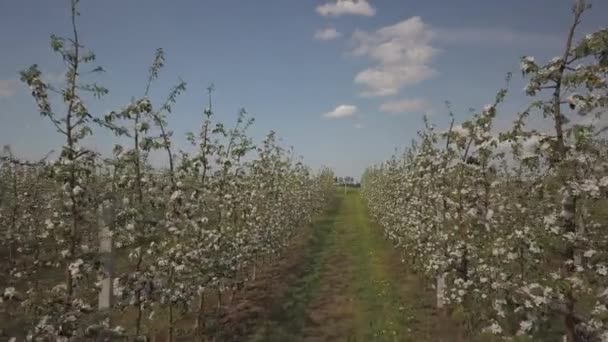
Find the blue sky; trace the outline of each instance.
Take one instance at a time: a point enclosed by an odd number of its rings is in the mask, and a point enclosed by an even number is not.
[[[142,96],[148,66],[156,48],[161,47],[166,51],[166,66],[151,93],[158,102],[180,76],[188,83],[188,90],[179,100],[169,121],[179,147],[185,146],[184,133],[199,128],[206,87],[212,82],[216,85],[215,108],[219,119],[230,124],[242,106],[257,119],[252,134],[259,139],[270,130],[276,130],[286,145],[290,145],[314,168],[327,164],[340,175],[359,176],[365,167],[385,159],[397,148],[407,146],[420,127],[422,114],[427,113],[438,126],[446,126],[448,120],[443,102],[449,99],[458,119],[466,118],[470,107],[478,108],[491,101],[508,71],[514,72],[510,95],[499,115],[499,124],[507,125],[514,113],[528,101],[523,95],[523,82],[518,70],[520,55],[532,55],[541,60],[559,55],[570,20],[571,0],[425,0],[361,0],[356,4],[326,0],[280,0],[246,1],[242,0],[166,1],[82,0],[79,24],[82,42],[97,54],[97,63],[108,71],[95,80],[111,90],[105,100],[88,102],[90,111],[101,113],[124,106],[134,96]],[[0,144],[10,144],[18,155],[27,158],[36,158],[61,145],[60,139],[48,123],[36,113],[35,103],[18,79],[18,71],[36,62],[52,82],[56,82],[65,68],[49,48],[49,34],[67,35],[69,31],[68,1],[2,0],[0,6]],[[608,2],[596,0],[584,19],[579,36],[605,26]],[[100,151],[108,151],[117,138],[100,133],[88,143]]]

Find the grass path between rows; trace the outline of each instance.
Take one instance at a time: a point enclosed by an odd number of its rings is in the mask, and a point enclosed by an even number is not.
[[[281,297],[275,299],[267,319],[259,324],[251,339],[255,341],[453,341],[453,332],[434,315],[429,292],[415,276],[407,272],[405,265],[401,263],[398,254],[382,236],[380,231],[371,221],[358,191],[352,190],[345,194],[339,193],[331,210],[314,225],[312,234],[301,261],[304,265],[301,272]]]

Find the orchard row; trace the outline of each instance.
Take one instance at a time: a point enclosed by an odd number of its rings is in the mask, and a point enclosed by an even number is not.
[[[529,81],[525,91],[531,99],[530,105],[518,114],[511,128],[498,132],[493,124],[507,93],[506,89],[499,91],[494,102],[459,125],[453,119],[449,129],[439,131],[426,121],[417,141],[403,153],[367,170],[362,181],[363,192],[373,216],[384,228],[385,235],[402,251],[413,268],[429,279],[436,290],[439,309],[462,319],[471,335],[481,333],[483,341],[494,335],[509,340],[544,341],[608,341],[608,145],[602,124],[608,102],[608,30],[603,29],[576,40],[572,38],[584,12],[590,7],[579,0],[573,10],[573,21],[562,55],[541,65],[531,57],[522,57],[520,68]],[[537,116],[545,129],[532,129],[530,116]]]
[[[201,114],[199,131],[188,135],[189,152],[178,151],[173,143],[167,119],[177,98],[187,88],[185,83],[179,82],[156,107],[148,94],[164,63],[163,51],[159,49],[150,68],[144,95],[120,109],[99,117],[88,111],[85,98],[104,96],[109,91],[96,84],[85,84],[82,74],[102,72],[101,68],[87,67],[96,57],[82,46],[76,30],[77,1],[72,1],[73,36],[66,38],[51,36],[51,46],[67,65],[65,85],[58,89],[46,83],[36,64],[21,73],[21,78],[30,88],[40,113],[65,141],[54,161],[26,162],[19,160],[6,147],[0,165],[0,244],[3,278],[0,282],[2,330],[10,336],[45,341],[77,340],[86,336],[150,336],[154,327],[166,326],[171,338],[175,335],[174,323],[186,316],[193,317],[195,328],[201,328],[205,293],[217,293],[219,306],[226,291],[238,291],[253,277],[260,262],[281,254],[305,225],[321,210],[333,192],[334,173],[326,169],[315,174],[288,150],[281,148],[273,131],[259,144],[255,144],[247,131],[253,121],[243,110],[232,129],[214,120],[210,87],[208,108]],[[102,156],[87,148],[87,139],[96,128],[109,131],[120,138],[121,143],[114,146],[112,156]],[[150,165],[150,154],[164,155],[166,167],[155,168]]]

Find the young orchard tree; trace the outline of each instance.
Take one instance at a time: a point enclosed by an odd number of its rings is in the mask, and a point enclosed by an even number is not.
[[[605,257],[588,258],[600,246],[605,246],[605,238],[594,240],[588,238],[598,236],[596,230],[602,226],[589,217],[589,209],[597,202],[600,189],[606,186],[602,182],[606,174],[606,162],[598,160],[597,144],[593,142],[598,131],[589,116],[602,117],[608,104],[606,76],[608,72],[608,30],[604,29],[585,36],[578,44],[573,39],[584,12],[591,6],[584,0],[577,0],[573,8],[573,19],[567,35],[562,55],[554,58],[545,65],[538,65],[532,57],[522,57],[522,72],[531,79],[525,90],[529,96],[542,95],[546,90],[551,93],[548,100],[543,99],[535,101],[534,107],[540,110],[545,118],[552,121],[554,132],[541,137],[539,142],[547,147],[541,151],[540,156],[549,162],[551,185],[557,192],[549,201],[558,201],[547,214],[544,220],[549,231],[555,235],[548,247],[557,252],[558,264],[552,267],[551,277],[539,279],[540,287],[549,285],[553,289],[551,295],[546,295],[541,310],[548,310],[562,316],[568,341],[579,341],[606,329],[602,313],[594,319],[581,314],[579,302],[590,294],[597,304],[594,311],[599,313],[605,305],[602,296],[605,281],[600,281],[603,286],[592,286],[597,281],[592,279],[606,275]],[[524,288],[525,293],[535,299],[538,295],[531,293],[534,289]]]
[[[45,227],[44,221],[48,210],[43,204],[47,202],[48,190],[55,185],[48,180],[48,169],[44,163],[44,159],[36,163],[25,162],[16,159],[13,155],[9,146],[5,146],[3,153],[0,157],[0,207],[0,245],[5,252],[3,257],[6,262],[1,265],[1,270],[7,275],[0,283],[0,309],[4,316],[3,321],[19,322],[29,310],[35,311],[39,303],[38,292],[41,285],[41,272],[48,266],[53,264],[54,251],[47,252],[44,247],[52,244],[52,236]],[[28,324],[29,319],[21,323]]]
[[[45,225],[57,239],[57,247],[62,259],[61,266],[64,270],[64,281],[46,292],[39,306],[38,314],[39,322],[31,332],[31,336],[43,338],[64,339],[83,334],[83,315],[92,310],[88,300],[95,286],[89,286],[94,279],[94,258],[90,258],[87,231],[94,221],[94,194],[89,191],[89,183],[93,171],[95,154],[83,145],[83,139],[92,134],[90,124],[99,121],[88,111],[82,94],[87,93],[99,98],[107,93],[106,89],[95,84],[81,83],[84,74],[104,71],[99,67],[87,70],[87,65],[95,60],[95,55],[84,48],[79,39],[76,22],[78,15],[77,0],[71,0],[71,13],[72,35],[68,37],[51,36],[51,48],[59,54],[66,65],[65,85],[59,89],[51,86],[42,81],[42,74],[36,64],[21,72],[21,80],[28,85],[37,104],[39,113],[48,120],[64,140],[58,160],[52,165],[52,177],[58,186],[58,192],[49,200],[49,207],[54,212]],[[52,106],[48,93],[54,93],[61,97],[64,105]],[[63,107],[64,113],[56,112],[57,107]]]
[[[124,279],[119,279],[116,288],[125,304],[134,306],[136,311],[135,334],[140,335],[144,312],[155,302],[155,288],[159,286],[157,270],[153,264],[160,253],[158,244],[167,228],[173,226],[171,221],[175,219],[178,210],[173,202],[168,201],[177,190],[176,175],[171,140],[172,133],[167,128],[166,113],[170,113],[178,95],[185,90],[186,83],[181,81],[174,87],[158,110],[154,110],[148,95],[154,80],[158,78],[160,69],[164,66],[164,53],[162,49],[157,49],[153,62],[150,67],[143,97],[133,101],[122,110],[111,112],[104,116],[104,121],[117,135],[129,138],[132,144],[130,148],[120,145],[114,147],[116,161],[111,161],[117,176],[115,187],[120,197],[117,215],[117,228],[116,235],[118,247],[133,249],[129,254],[132,272]],[[148,162],[150,153],[158,150],[165,151],[169,165],[166,182],[163,175],[154,172]]]

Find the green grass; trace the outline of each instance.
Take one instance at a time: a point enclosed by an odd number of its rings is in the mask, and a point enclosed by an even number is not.
[[[304,325],[306,310],[320,283],[320,276],[328,249],[328,245],[332,243],[335,238],[334,226],[341,199],[337,196],[332,202],[328,211],[319,219],[314,222],[312,235],[307,244],[304,260],[300,261],[305,265],[299,270],[300,274],[294,283],[290,284],[288,291],[280,300],[273,304],[270,315],[270,320],[262,324],[251,339],[255,341],[285,341],[295,339],[300,333]]]
[[[385,242],[371,224],[357,191],[350,191],[345,200],[342,225],[336,229],[344,234],[339,247],[348,250],[355,262],[355,273],[354,288],[357,300],[357,335],[360,340],[387,340],[404,341],[407,337],[405,331],[406,325],[403,303],[389,273],[390,269],[388,260],[390,251],[387,247]]]
[[[302,272],[286,293],[273,307],[269,322],[264,322],[252,339],[258,341],[297,341],[306,336],[318,340],[381,341],[418,341],[435,339],[426,339],[432,331],[428,322],[434,319],[432,305],[419,281],[409,277],[396,259],[397,255],[388,242],[384,240],[378,228],[371,222],[358,190],[350,188],[345,195],[342,188],[336,192],[336,201],[329,212],[313,226],[314,231],[308,244]]]

